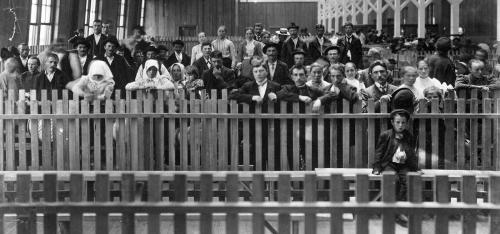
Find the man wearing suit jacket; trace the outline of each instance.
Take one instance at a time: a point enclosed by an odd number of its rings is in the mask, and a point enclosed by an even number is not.
[[[344,25],[345,36],[338,40],[337,45],[342,48],[341,59],[342,63],[352,62],[358,67],[362,67],[362,46],[361,42],[357,37],[353,35],[353,24],[349,22]]]
[[[201,45],[202,57],[195,61],[192,65],[196,67],[198,69],[199,73],[199,74],[203,74],[203,72],[208,70],[211,68],[210,55],[212,51],[212,46],[210,42],[203,42]]]
[[[184,46],[185,45],[183,41],[179,40],[175,40],[172,44],[173,44],[173,47],[174,53],[172,53],[165,63],[167,70],[172,65],[175,63],[180,63],[184,65],[185,67],[190,65],[191,58],[185,53],[183,52]]]
[[[121,97],[123,98],[125,95],[125,85],[133,81],[133,76],[128,72],[129,70],[128,64],[125,59],[121,56],[116,54],[115,52],[119,42],[111,39],[109,39],[104,43],[105,53],[103,56],[96,58],[103,61],[109,66],[109,67],[113,75],[113,79],[115,82],[115,90],[121,90]]]
[[[102,34],[102,21],[97,19],[93,22],[93,27],[94,33],[90,35],[86,38],[90,46],[89,51],[89,55],[92,57],[100,57],[104,56],[104,43],[107,39],[105,35]]]
[[[388,103],[392,98],[391,94],[398,88],[396,86],[392,85],[387,82],[388,76],[387,68],[385,64],[381,61],[376,61],[370,65],[369,69],[369,73],[374,81],[375,83],[369,87],[361,91],[360,93],[362,101],[362,107],[364,112],[366,112],[367,105],[369,99],[374,99],[375,103],[375,110],[376,112],[380,111],[380,102],[383,101]]]
[[[110,22],[109,20],[102,23],[102,35],[106,36],[106,38],[118,41],[117,37],[114,35],[110,34],[111,28],[111,20]]]
[[[260,61],[254,60],[256,64],[253,65],[252,71],[254,79],[253,81],[246,82],[243,86],[236,91],[232,92],[228,98],[233,99],[239,102],[244,102],[249,104],[254,103],[265,103],[269,101],[276,101],[277,99],[276,93],[281,89],[281,86],[277,83],[268,80],[268,73],[267,69],[264,65],[264,63],[261,59]]]
[[[20,45],[19,43],[18,49],[20,53],[19,59],[20,61],[19,67],[20,73],[24,73],[24,72],[28,71],[28,66],[29,54],[30,50],[27,44],[25,43],[21,43]]]
[[[88,55],[88,51],[89,45],[88,41],[84,40],[79,40],[75,42],[75,46],[77,51],[77,53],[80,63],[81,67],[82,75],[86,75],[88,74],[88,70],[90,63],[92,60],[91,56]]]
[[[210,55],[210,59],[212,65],[210,69],[205,71],[202,75],[202,79],[204,83],[207,94],[211,95],[211,90],[215,88],[218,92],[218,97],[221,98],[221,89],[225,89],[232,90],[235,86],[235,76],[234,71],[224,66],[223,65],[223,61],[222,52],[218,51],[213,51]]]
[[[276,44],[271,43],[264,46],[264,51],[268,58],[267,62],[264,65],[269,72],[268,76],[268,80],[273,81],[281,85],[292,84],[294,83],[290,78],[287,64],[282,62],[277,59],[278,55],[278,48]]]
[[[306,64],[310,64],[317,60],[317,59],[325,54],[323,54],[325,50],[325,49],[331,46],[332,46],[332,42],[324,36],[325,31],[325,27],[323,25],[319,24],[317,25],[316,26],[316,30],[317,34],[313,41],[308,44],[308,52],[306,56]]]
[[[285,62],[288,66],[288,69],[292,67],[294,63],[292,53],[299,48],[305,51],[307,46],[306,46],[305,42],[301,40],[298,36],[298,32],[299,28],[295,23],[291,23],[291,24],[288,28],[288,32],[290,33],[290,37],[284,41],[281,51],[281,60]]]

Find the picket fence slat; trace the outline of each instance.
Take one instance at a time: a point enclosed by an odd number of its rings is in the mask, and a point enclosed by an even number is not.
[[[106,202],[110,200],[110,188],[109,175],[104,173],[100,174],[97,174],[94,189],[95,187],[95,202]],[[96,215],[95,227],[96,229],[96,234],[102,234],[109,233],[109,226],[108,213],[102,212],[97,212]]]
[[[449,193],[450,184],[449,186],[448,176],[436,176],[435,179],[434,184],[435,196],[434,200],[439,203],[448,203],[450,202]],[[449,215],[444,213],[440,213],[435,216],[435,223],[439,224],[440,225],[435,225],[435,233],[449,233]]]
[[[395,173],[387,172],[382,175],[382,201],[390,203],[391,202],[396,202],[396,196]],[[387,234],[395,234],[395,222],[394,218],[395,216],[395,212],[387,211],[382,214],[382,233]]]
[[[290,202],[291,188],[290,179],[290,175],[288,174],[280,174],[278,178],[278,202],[287,203],[285,202]],[[278,230],[279,234],[287,234],[291,232],[291,218],[290,214],[279,213],[278,218]]]
[[[212,201],[213,191],[212,192],[213,180],[213,176],[210,174],[202,174],[200,177],[200,202],[208,202]],[[211,234],[212,232],[212,214],[206,213],[201,213],[200,216],[200,233],[205,234]]]

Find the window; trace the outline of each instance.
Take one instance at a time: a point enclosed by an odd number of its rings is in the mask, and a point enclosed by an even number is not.
[[[85,16],[84,31],[85,35],[89,35],[93,33],[91,29],[92,29],[93,24],[94,20],[99,19],[100,12],[99,11],[100,0],[86,0],[86,7]]]
[[[117,29],[117,33],[116,37],[119,39],[121,39],[125,38],[126,34],[126,26],[125,28],[126,20],[126,11],[127,5],[126,7],[127,1],[128,0],[120,0],[120,9],[119,13]]]
[[[141,4],[140,17],[140,24],[139,24],[140,26],[144,26],[145,10],[145,0],[141,0]]]
[[[426,9],[426,24],[435,24],[435,13],[434,15],[435,8],[434,3],[431,3]]]
[[[54,10],[55,0],[31,0],[31,10],[29,26],[28,45],[48,45],[51,43],[52,39],[55,14],[53,8]]]

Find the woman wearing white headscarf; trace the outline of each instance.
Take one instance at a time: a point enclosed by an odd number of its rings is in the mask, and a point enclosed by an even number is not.
[[[114,87],[115,83],[113,79],[113,75],[107,64],[104,61],[96,60],[92,61],[89,67],[88,75],[83,76],[79,79],[69,83],[67,86],[75,95],[83,97],[87,100],[91,101],[96,99],[99,100],[104,100],[111,97]]]
[[[175,63],[170,66],[169,70],[171,74],[172,78],[171,79],[172,83],[175,85],[176,89],[182,89],[185,87],[186,83],[186,74],[184,65],[180,63]]]
[[[126,85],[126,90],[152,89],[171,90],[175,89],[174,84],[169,80],[169,76],[165,74],[159,74],[158,70],[159,70],[158,64],[157,60],[150,59],[145,62],[142,76],[141,76],[134,81]]]

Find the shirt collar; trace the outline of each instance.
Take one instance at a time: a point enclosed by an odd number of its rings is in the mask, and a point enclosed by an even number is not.
[[[260,81],[256,81],[256,82],[258,86],[262,86],[266,84],[267,84],[268,80],[269,79],[263,79],[265,80],[258,82]]]
[[[387,82],[383,87],[379,82],[375,82],[376,87],[380,90],[382,91],[382,89],[387,89],[388,85]]]

